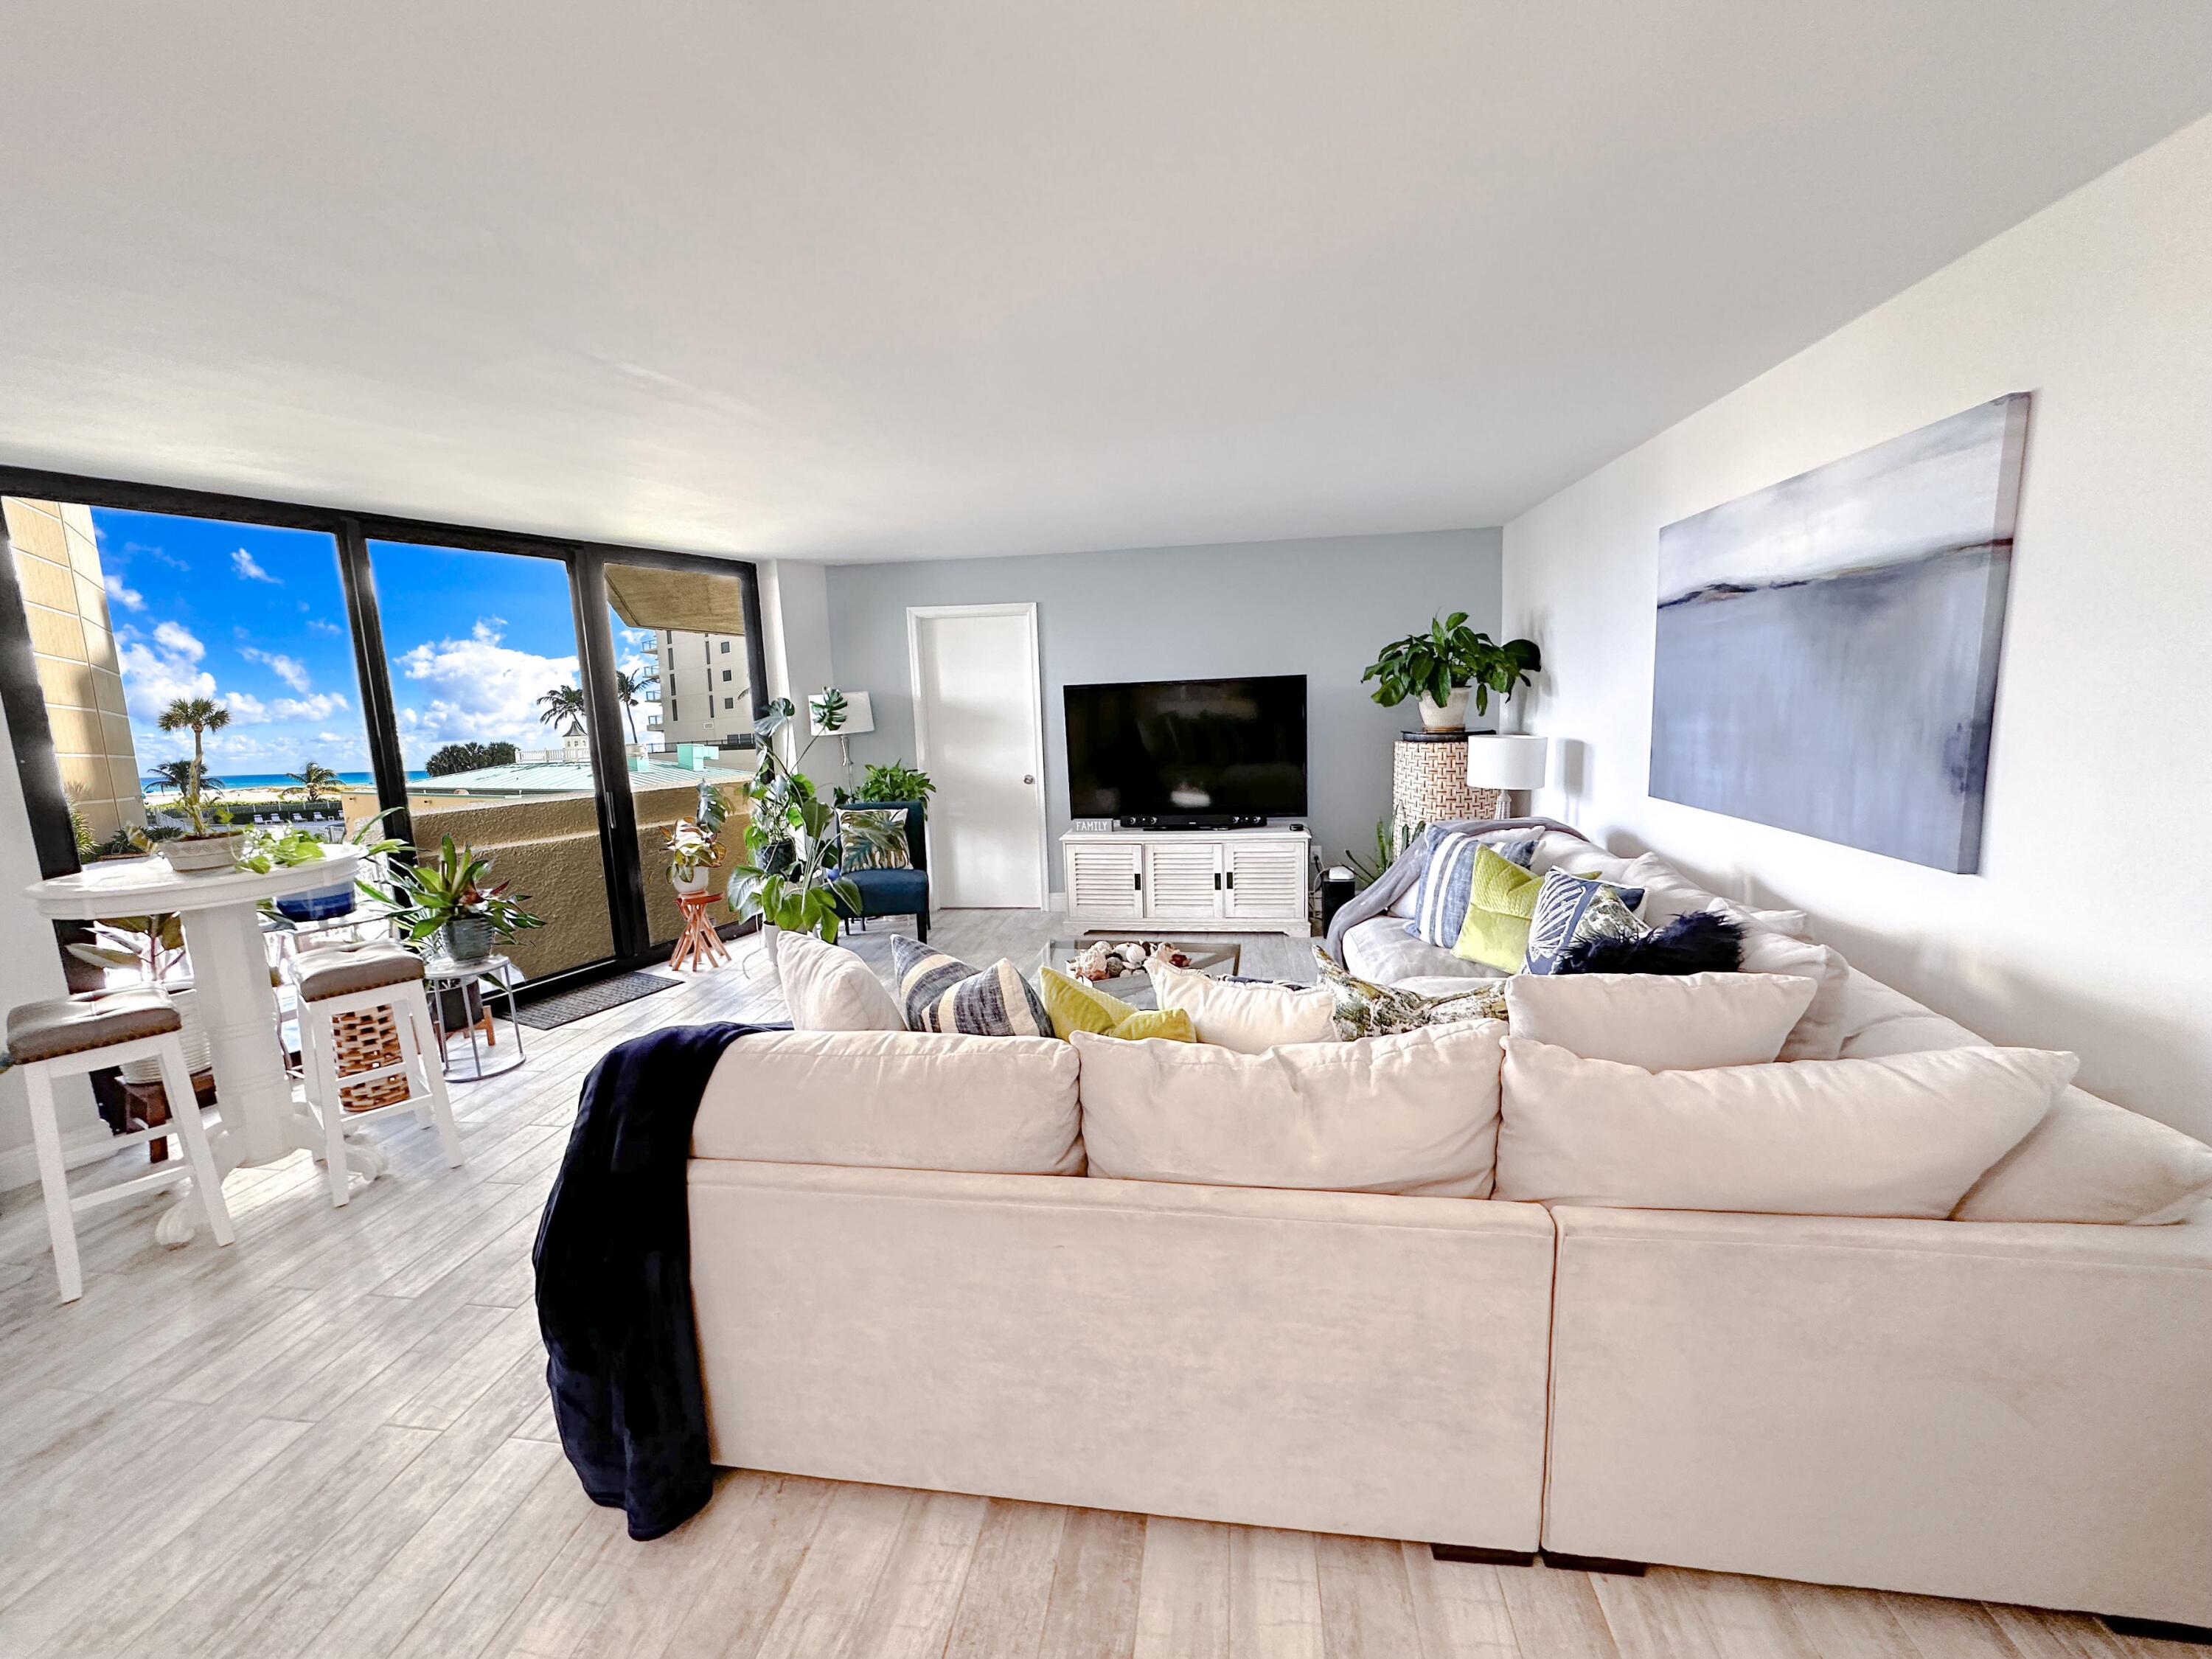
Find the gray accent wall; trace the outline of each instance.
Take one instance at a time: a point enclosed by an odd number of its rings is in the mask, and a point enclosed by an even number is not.
[[[1070,683],[1292,673],[1308,676],[1310,830],[1325,863],[1372,846],[1374,823],[1389,810],[1391,743],[1398,729],[1419,724],[1413,703],[1386,709],[1374,703],[1358,676],[1382,644],[1453,610],[1466,610],[1473,625],[1497,635],[1501,611],[1502,532],[1483,529],[955,561],[833,565],[827,571],[832,656],[837,685],[872,694],[876,731],[851,739],[855,780],[863,763],[916,758],[905,616],[909,606],[1034,601],[1039,606],[1048,830],[1054,888],[1061,883],[1057,838],[1069,826],[1061,688]],[[836,769],[828,744],[817,748],[808,769],[825,783]]]

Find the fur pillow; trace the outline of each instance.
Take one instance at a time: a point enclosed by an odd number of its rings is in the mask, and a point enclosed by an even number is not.
[[[1735,920],[1707,911],[1686,913],[1638,939],[1588,939],[1573,943],[1559,955],[1554,974],[1593,973],[1688,975],[1701,973],[1732,973],[1740,969],[1744,929]]]

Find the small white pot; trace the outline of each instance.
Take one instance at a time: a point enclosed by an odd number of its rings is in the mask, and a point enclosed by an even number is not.
[[[157,843],[157,851],[178,873],[202,873],[234,868],[246,837],[240,832],[228,832],[207,836],[174,837]]]
[[[710,866],[701,866],[690,878],[679,877],[672,871],[671,884],[674,891],[680,896],[690,896],[711,890],[714,872]]]
[[[1425,693],[1419,700],[1419,711],[1424,729],[1430,731],[1448,731],[1462,729],[1465,724],[1465,716],[1469,691],[1466,686],[1454,689],[1447,702],[1440,706]]]

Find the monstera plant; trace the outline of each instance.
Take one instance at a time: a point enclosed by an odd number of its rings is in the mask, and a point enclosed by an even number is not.
[[[751,786],[755,811],[744,834],[749,861],[733,868],[727,900],[740,921],[758,918],[765,929],[811,933],[833,944],[837,939],[842,911],[857,911],[861,898],[857,885],[836,872],[841,851],[835,834],[836,811],[818,797],[811,780],[799,769],[814,742],[841,729],[845,720],[845,699],[833,690],[812,698],[816,734],[787,763],[776,745],[794,720],[795,707],[788,697],[768,703],[753,726],[758,759]]]

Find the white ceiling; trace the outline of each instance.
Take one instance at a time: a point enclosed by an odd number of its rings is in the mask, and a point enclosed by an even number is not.
[[[847,559],[941,556],[1443,527],[1501,521],[2212,107],[2212,8],[2201,0],[1460,0],[802,3],[227,0],[25,0],[9,9],[0,128],[0,461],[674,547]]]

